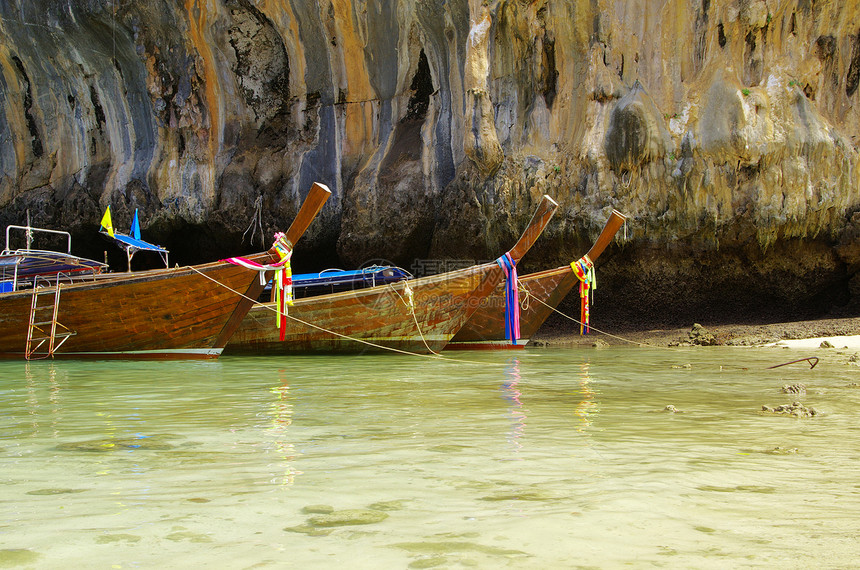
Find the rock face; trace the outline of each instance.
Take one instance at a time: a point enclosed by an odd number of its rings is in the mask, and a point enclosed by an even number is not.
[[[630,216],[626,235],[601,258],[601,290],[592,315],[623,320],[751,315],[809,316],[835,307],[860,315],[860,178],[857,149],[860,121],[860,0],[668,0],[664,2],[420,0],[353,2],[341,0],[135,0],[33,0],[0,5],[0,223],[22,224],[28,210],[34,225],[69,229],[85,254],[99,258],[108,246],[95,236],[102,211],[110,203],[116,227],[128,228],[134,208],[140,208],[145,237],[171,247],[171,259],[185,264],[252,250],[288,224],[313,180],[327,184],[335,194],[296,252],[296,264],[355,266],[382,257],[412,268],[416,259],[493,259],[514,242],[541,194],[549,193],[563,208],[525,262],[524,271],[569,262],[583,254],[613,207]]]

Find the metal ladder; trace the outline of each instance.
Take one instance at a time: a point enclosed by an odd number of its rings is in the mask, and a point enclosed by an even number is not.
[[[31,359],[52,357],[55,351],[60,348],[67,339],[75,333],[57,321],[61,290],[61,286],[58,282],[53,291],[49,288],[34,287],[32,299],[25,355],[26,361]],[[47,349],[42,353],[37,351],[47,343]],[[47,301],[40,305],[40,299]]]

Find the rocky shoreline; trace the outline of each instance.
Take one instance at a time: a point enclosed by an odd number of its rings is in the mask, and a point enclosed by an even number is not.
[[[631,327],[625,328],[608,326],[602,329],[597,322],[591,334],[584,336],[579,335],[579,326],[573,322],[560,322],[560,318],[548,321],[529,343],[529,347],[561,347],[603,345],[616,346],[633,345],[663,347],[697,344],[705,344],[719,346],[763,346],[777,343],[786,344],[804,339],[828,340],[837,350],[847,346],[851,349],[860,346],[860,317],[849,317],[772,323],[759,323],[709,324],[705,322],[700,330],[693,322],[688,327],[664,328]],[[712,335],[713,342],[699,340],[704,333]],[[821,343],[813,343],[817,348]]]

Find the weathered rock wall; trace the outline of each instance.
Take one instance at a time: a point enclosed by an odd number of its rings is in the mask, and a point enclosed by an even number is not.
[[[630,216],[626,235],[602,259],[599,313],[614,308],[619,319],[702,313],[822,310],[860,300],[860,202],[857,137],[860,132],[860,1],[684,0],[611,2],[436,0],[183,0],[32,0],[0,3],[0,223],[22,223],[28,209],[35,224],[69,228],[91,256],[106,248],[94,235],[103,209],[110,203],[116,226],[128,226],[134,208],[140,208],[146,237],[169,246],[176,261],[189,262],[260,248],[259,238],[287,225],[312,180],[327,183],[336,194],[297,252],[297,263],[352,266],[383,257],[411,267],[414,258],[488,259],[514,241],[541,193],[550,193],[563,207],[527,261],[525,269],[570,261],[583,253],[613,207]]]

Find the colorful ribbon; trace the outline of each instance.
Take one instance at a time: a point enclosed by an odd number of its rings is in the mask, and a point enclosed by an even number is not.
[[[589,319],[590,315],[589,296],[593,290],[596,290],[596,277],[593,264],[587,254],[577,261],[571,263],[571,268],[573,272],[580,281],[581,315],[580,323],[581,327],[580,334],[588,334],[589,330]]]
[[[276,326],[279,330],[281,342],[285,340],[287,307],[293,305],[292,275],[290,262],[292,251],[284,233],[275,233],[275,242],[273,246],[280,259],[275,264],[262,264],[240,257],[229,258],[224,261],[258,271],[261,284],[266,285],[265,273],[270,270],[275,272],[272,292],[272,296],[276,303]]]
[[[518,290],[518,281],[516,265],[509,253],[507,253],[495,261],[502,268],[506,276],[505,291],[506,304],[505,311],[505,338],[511,341],[515,346],[520,335],[519,309]]]
[[[279,337],[281,341],[285,341],[287,307],[293,305],[292,273],[289,260],[283,268],[275,273],[272,294],[276,301],[276,325],[279,330]]]

